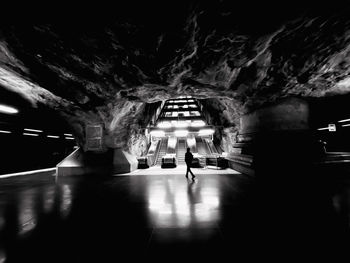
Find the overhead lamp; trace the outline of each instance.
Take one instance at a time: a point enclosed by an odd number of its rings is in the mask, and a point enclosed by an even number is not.
[[[175,130],[174,133],[176,137],[184,137],[188,135],[188,130]]]
[[[13,107],[0,104],[0,112],[3,113],[10,114],[14,114],[18,113],[18,110],[17,109]]]
[[[342,125],[342,127],[345,127],[350,126],[350,124],[346,124]]]
[[[65,136],[73,136],[73,134],[68,133],[64,133]]]
[[[157,127],[162,128],[171,128],[172,127],[171,123],[167,122],[161,122],[157,124]]]
[[[199,136],[205,136],[214,134],[215,130],[213,129],[202,129],[200,130],[199,131]]]
[[[4,130],[0,130],[0,133],[4,133],[8,134],[12,132],[10,131]]]
[[[350,119],[344,119],[342,120],[337,121],[339,122],[345,122],[350,121]]]
[[[327,127],[323,127],[325,128],[319,128],[316,130],[329,130],[329,128]]]
[[[30,136],[40,136],[37,134],[27,133],[23,133],[23,135]]]
[[[65,137],[65,139],[70,140],[76,140],[72,137]]]
[[[55,139],[59,138],[59,136],[53,135],[47,135],[48,138],[57,138]]]
[[[198,121],[193,121],[191,124],[192,127],[202,127],[206,125],[204,121],[202,120],[196,120]]]
[[[33,132],[40,132],[38,133],[44,132],[42,130],[30,129],[26,128],[23,130]]]
[[[155,131],[151,131],[150,133],[152,136],[159,137],[164,137],[165,136],[165,132],[160,130],[153,130]]]
[[[184,121],[177,121],[179,122],[175,122],[174,125],[175,127],[179,128],[183,128],[188,127],[188,123]]]

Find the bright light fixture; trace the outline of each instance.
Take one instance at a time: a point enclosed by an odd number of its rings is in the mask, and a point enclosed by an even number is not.
[[[27,131],[34,132],[44,132],[41,130],[31,129],[26,128],[23,130]]]
[[[215,131],[212,129],[201,129],[199,132],[199,136],[203,136],[210,135],[214,134]]]
[[[346,124],[344,125],[341,126],[344,127],[350,126],[350,124]]]
[[[30,136],[40,136],[37,134],[27,133],[23,133],[23,135]]]
[[[188,123],[184,121],[179,121],[175,123],[174,122],[174,126],[178,128],[183,128],[188,127]]]
[[[0,130],[0,133],[7,133],[7,134],[12,132],[10,131],[4,130]]]
[[[153,130],[155,131],[151,131],[150,133],[152,136],[159,137],[164,137],[165,136],[165,132],[163,131],[157,130]]]
[[[176,137],[184,137],[188,135],[188,130],[175,130],[174,133]]]
[[[191,124],[192,127],[201,127],[205,126],[205,122],[202,120],[196,120],[198,121],[193,121]]]
[[[47,135],[48,138],[59,138],[59,136],[53,135]]]
[[[8,114],[14,114],[18,113],[18,110],[16,108],[0,104],[0,112]]]
[[[161,122],[157,124],[157,127],[162,128],[171,128],[172,124],[171,126],[171,123],[167,122]]]
[[[66,136],[73,136],[73,134],[65,133],[63,134]]]
[[[65,139],[72,140],[74,140],[74,138],[70,137],[65,137]]]
[[[350,119],[344,119],[342,120],[337,121],[339,122],[345,122],[350,121]]]
[[[327,127],[323,127],[325,128],[319,128],[316,130],[329,130],[329,128]]]

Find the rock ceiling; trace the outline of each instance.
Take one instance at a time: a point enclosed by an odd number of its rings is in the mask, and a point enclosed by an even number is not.
[[[150,103],[182,95],[191,95],[201,99],[211,98],[220,99],[223,109],[235,116],[282,97],[292,96],[309,97],[321,97],[350,93],[350,18],[347,6],[313,8],[284,4],[276,5],[233,5],[231,1],[213,1],[209,3],[202,1],[187,1],[182,3],[170,5],[155,3],[138,6],[116,7],[113,11],[91,10],[84,14],[69,14],[49,20],[30,19],[24,23],[3,23],[0,32],[0,85],[16,92],[35,104],[41,103],[58,110],[75,125],[77,130],[81,129],[84,120],[103,121],[110,133],[121,135],[119,130],[135,124],[135,115],[141,118],[145,103]],[[92,16],[99,12],[102,17]],[[228,123],[235,124],[235,118]]]

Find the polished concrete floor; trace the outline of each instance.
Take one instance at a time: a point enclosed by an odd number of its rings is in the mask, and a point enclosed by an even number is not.
[[[174,259],[185,262],[202,260],[233,261],[240,259],[276,259],[280,262],[293,258],[298,259],[306,253],[312,258],[330,256],[333,260],[350,252],[347,241],[348,233],[341,218],[326,197],[306,195],[296,189],[292,190],[287,188],[274,191],[275,186],[258,185],[254,179],[237,173],[229,174],[198,174],[194,181],[188,180],[181,174],[152,174],[140,176],[105,176],[98,174],[82,177],[57,177],[51,172],[40,174],[0,179],[0,262],[132,262],[138,260],[153,260],[170,261]]]

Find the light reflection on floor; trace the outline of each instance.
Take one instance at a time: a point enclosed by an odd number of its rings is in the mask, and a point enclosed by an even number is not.
[[[218,208],[220,204],[220,199],[217,181],[211,181],[211,184],[204,183],[199,179],[194,181],[185,179],[183,176],[175,176],[160,177],[156,180],[151,180],[147,181],[148,207],[151,220],[155,227],[185,228],[191,226],[196,226],[215,227],[218,220]]]

